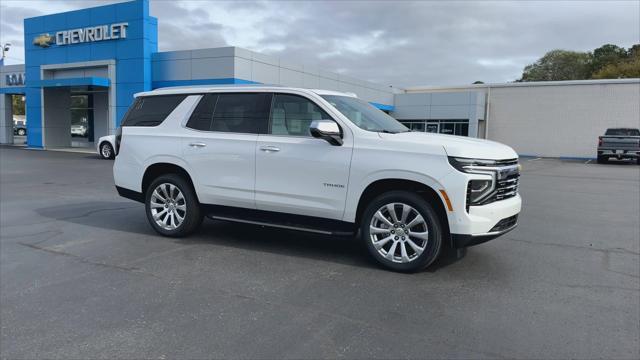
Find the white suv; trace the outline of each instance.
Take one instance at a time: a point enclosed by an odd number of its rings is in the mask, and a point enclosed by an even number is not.
[[[486,140],[409,131],[405,126],[368,103],[349,94],[328,91],[266,86],[162,88],[139,94],[123,120],[116,139],[115,184],[120,195],[145,203],[148,220],[156,231],[165,236],[185,236],[198,228],[204,217],[328,234],[360,234],[372,256],[385,267],[400,271],[417,271],[430,265],[445,248],[462,248],[492,239],[513,229],[521,208],[521,199],[518,193],[519,166],[517,154],[508,146]]]

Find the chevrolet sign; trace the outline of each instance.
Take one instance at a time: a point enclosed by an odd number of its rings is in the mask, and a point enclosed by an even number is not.
[[[128,23],[124,22],[98,26],[66,30],[56,32],[55,37],[48,34],[43,34],[34,38],[33,44],[45,48],[54,43],[59,46],[72,44],[96,42],[100,41],[120,39],[125,39],[127,36],[127,31]]]

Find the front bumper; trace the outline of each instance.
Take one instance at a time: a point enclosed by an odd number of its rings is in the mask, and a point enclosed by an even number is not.
[[[517,227],[517,219],[518,215],[515,215],[501,220],[489,232],[481,234],[451,234],[452,246],[455,248],[463,248],[484,243],[507,233],[511,231]]]

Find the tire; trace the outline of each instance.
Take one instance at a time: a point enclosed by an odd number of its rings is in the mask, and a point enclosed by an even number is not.
[[[640,165],[640,156],[636,158],[636,164],[639,165]]]
[[[603,156],[598,156],[597,159],[597,163],[600,164],[604,164],[608,162],[608,158]]]
[[[26,134],[26,130],[22,129],[18,129],[17,131],[17,135],[20,136],[25,136]]]
[[[433,263],[438,257],[441,251],[443,234],[441,222],[433,206],[417,194],[404,191],[392,191],[380,195],[370,202],[365,210],[361,219],[361,230],[362,238],[371,256],[381,265],[392,270],[402,272],[416,272],[424,269]],[[388,206],[392,204],[398,221],[394,221]],[[409,210],[403,220],[404,209],[408,206]],[[423,221],[419,222],[418,215],[422,217]],[[377,233],[371,230],[378,229]],[[394,252],[390,254],[392,247]],[[407,235],[406,230],[410,230]]]
[[[145,195],[145,209],[148,221],[155,231],[164,236],[173,237],[183,237],[189,235],[199,228],[203,220],[203,214],[193,188],[182,176],[175,174],[166,174],[158,177],[147,187]],[[173,199],[167,202],[168,197]]]
[[[103,142],[100,146],[100,156],[104,159],[114,159],[115,157],[115,152],[112,145],[108,142]]]

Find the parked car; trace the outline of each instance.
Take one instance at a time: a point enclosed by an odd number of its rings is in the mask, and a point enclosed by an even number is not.
[[[14,124],[14,128],[13,131],[14,135],[23,136],[24,136],[27,134],[27,130],[26,125],[20,124]]]
[[[87,135],[87,127],[83,125],[71,125],[70,132],[71,130],[71,136],[86,137]]]
[[[597,153],[597,163],[604,163],[613,157],[619,160],[624,159],[633,159],[640,165],[640,130],[636,128],[610,128],[606,130],[605,135],[599,137]]]
[[[106,136],[100,137],[96,143],[97,145],[97,151],[100,156],[104,159],[114,159],[117,154],[115,150],[116,149],[115,144],[115,135],[108,135]]]
[[[116,135],[116,157],[113,170],[116,188],[121,196],[145,203],[145,211],[151,227],[160,234],[172,237],[186,236],[199,228],[204,216],[214,219],[335,235],[361,235],[371,256],[385,267],[399,271],[416,271],[431,265],[446,248],[461,248],[484,242],[508,232],[516,226],[522,202],[518,193],[519,167],[517,153],[508,146],[490,141],[447,135],[411,132],[402,124],[354,95],[330,91],[262,86],[238,87],[203,87],[163,89],[138,94]]]

